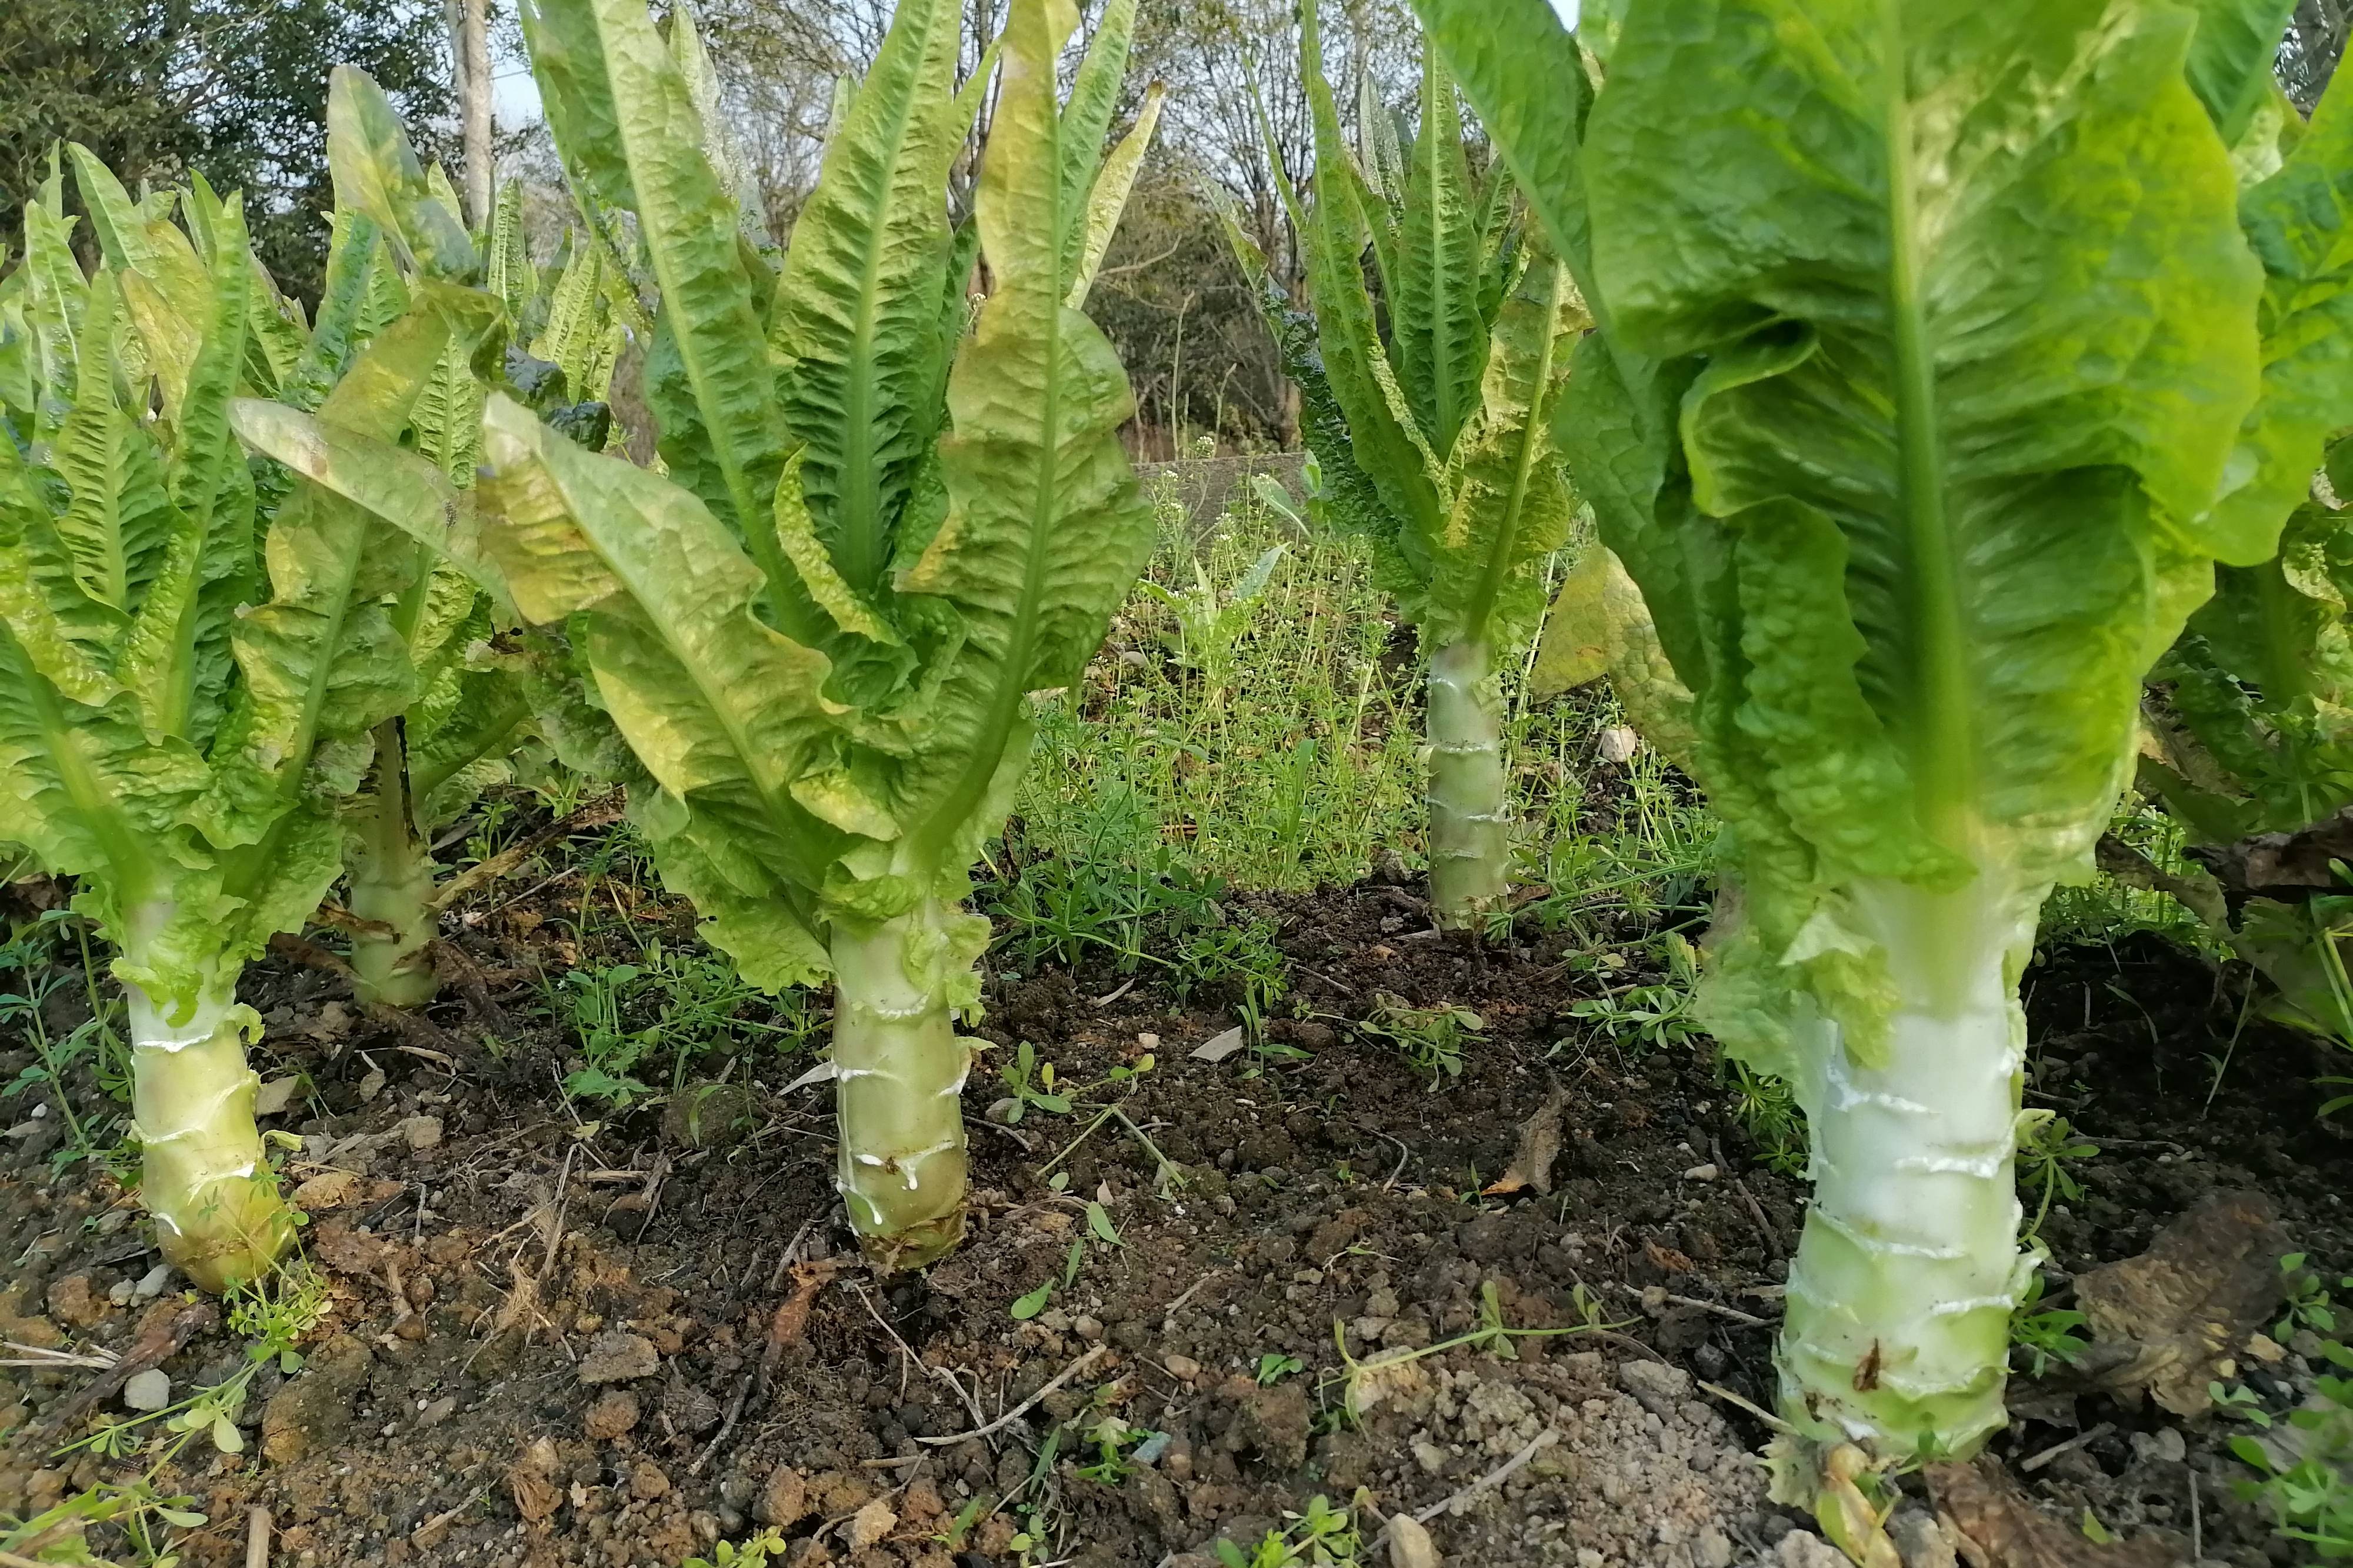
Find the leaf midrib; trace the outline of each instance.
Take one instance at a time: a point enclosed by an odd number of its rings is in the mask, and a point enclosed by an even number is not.
[[[1518,540],[1522,517],[1531,488],[1536,461],[1546,439],[1546,413],[1544,401],[1552,380],[1560,338],[1558,324],[1567,280],[1566,265],[1555,260],[1551,285],[1547,294],[1544,344],[1535,371],[1528,409],[1520,432],[1514,479],[1502,522],[1491,545],[1467,623],[1474,638],[1483,641]]]
[[[877,406],[881,367],[874,353],[881,310],[881,281],[887,221],[909,148],[911,129],[916,121],[916,91],[898,97],[881,186],[881,221],[867,226],[862,236],[864,252],[860,289],[844,394],[846,435],[842,477],[844,575],[861,595],[872,592],[882,558],[882,510],[875,436],[870,411]],[[916,63],[926,60],[932,46],[928,39]]]
[[[1063,157],[1061,116],[1047,87],[1048,148],[1044,157],[1055,176],[1046,182],[1053,205],[1049,254],[1057,259],[1057,270],[1046,282],[1045,378],[1039,462],[1030,502],[1030,523],[1022,590],[1016,605],[1013,631],[976,750],[962,778],[924,829],[920,847],[936,853],[983,799],[1002,762],[1019,704],[1027,691],[1027,671],[1037,644],[1039,610],[1046,573],[1046,538],[1054,516],[1054,481],[1059,469],[1062,388],[1059,349],[1068,283],[1060,271],[1070,233],[1065,183],[1060,176]]]
[[[1881,0],[1884,149],[1888,170],[1890,328],[1895,356],[1895,414],[1899,444],[1898,503],[1911,607],[1917,629],[1913,647],[1919,700],[1911,728],[1915,802],[1928,832],[1950,849],[1968,851],[1968,812],[1978,790],[1958,569],[1944,485],[1944,461],[1932,335],[1921,298],[1918,196],[1915,182],[1914,135],[1900,0]]]

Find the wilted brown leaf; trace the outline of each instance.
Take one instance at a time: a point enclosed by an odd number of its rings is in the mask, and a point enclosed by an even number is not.
[[[2274,1315],[2283,1299],[2279,1259],[2290,1250],[2269,1199],[2254,1193],[2219,1193],[2175,1220],[2143,1255],[2084,1274],[2076,1281],[2076,1295],[2095,1342],[2078,1370],[2094,1385],[2136,1405],[2144,1392],[2173,1415],[2201,1415],[2210,1407],[2209,1384],[2230,1375],[2229,1363]]]
[[[1531,1189],[1542,1195],[1550,1195],[1553,1190],[1551,1173],[1562,1145],[1567,1094],[1556,1082],[1535,1113],[1522,1124],[1517,1152],[1504,1174],[1485,1191],[1488,1195],[1503,1195]]]
[[[2112,1542],[2094,1542],[2077,1527],[2046,1514],[2013,1483],[1994,1460],[1981,1458],[1973,1464],[1930,1465],[1924,1473],[1944,1525],[1969,1568],[2184,1568],[2189,1560],[2186,1542],[2150,1533]]]

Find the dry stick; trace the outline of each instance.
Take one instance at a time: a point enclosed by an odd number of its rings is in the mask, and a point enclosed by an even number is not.
[[[37,1367],[55,1369],[70,1368],[104,1371],[111,1369],[117,1359],[114,1355],[59,1351],[10,1342],[0,1342],[0,1348],[16,1353],[0,1359],[0,1367]]]
[[[590,803],[523,841],[480,863],[448,882],[431,900],[427,910],[437,916],[481,886],[502,879],[551,845],[576,832],[608,826],[621,817],[623,800],[621,792],[614,792]]]
[[[1786,1251],[1778,1230],[1772,1224],[1759,1202],[1725,1158],[1719,1139],[1711,1136],[1710,1149],[1718,1169],[1725,1173],[1734,1188],[1744,1201],[1771,1255],[1785,1255]]]
[[[248,1531],[244,1568],[268,1568],[272,1529],[271,1513],[266,1505],[253,1505],[248,1511]]]
[[[1758,1328],[1770,1328],[1776,1326],[1772,1321],[1711,1301],[1674,1293],[1664,1293],[1662,1299],[1671,1303],[1719,1316],[1742,1326]],[[1608,1287],[1621,1294],[1640,1300],[1644,1292],[1631,1286],[1609,1281]]]
[[[1410,1515],[1419,1523],[1425,1524],[1451,1510],[1466,1504],[1503,1483],[1541,1452],[1557,1443],[1561,1437],[1559,1430],[1548,1427],[1503,1465],[1449,1497]],[[1376,1552],[1389,1540],[1390,1526],[1386,1523],[1365,1549],[1367,1554]]]
[[[437,1515],[417,1528],[411,1534],[410,1539],[413,1544],[421,1536],[453,1524],[466,1510],[488,1495],[488,1488],[477,1489],[473,1494],[454,1507]]]
[[[909,1363],[934,1380],[944,1382],[954,1390],[976,1424],[985,1422],[987,1418],[977,1402],[954,1375],[944,1369],[932,1367],[909,1347],[903,1339],[881,1313],[867,1293],[854,1283],[845,1280],[842,1285],[858,1298],[877,1323],[891,1339]]]
[[[927,1447],[944,1447],[989,1436],[1016,1422],[1049,1396],[1059,1390],[1082,1373],[1110,1350],[1109,1345],[1098,1345],[1082,1355],[1036,1394],[997,1420],[974,1430],[942,1437],[919,1437],[914,1440]]]
[[[2090,1444],[2114,1430],[2113,1424],[2104,1422],[2073,1437],[2022,1460],[2018,1467],[2022,1473],[2033,1473],[2063,1455]]]

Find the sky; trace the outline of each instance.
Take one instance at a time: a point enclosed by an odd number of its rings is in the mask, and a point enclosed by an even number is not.
[[[509,130],[536,122],[542,116],[540,96],[526,59],[501,58],[493,63],[495,112],[500,126]],[[1549,0],[1563,23],[1573,29],[1578,23],[1580,0]]]

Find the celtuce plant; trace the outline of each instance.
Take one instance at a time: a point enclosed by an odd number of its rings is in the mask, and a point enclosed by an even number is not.
[[[227,418],[240,388],[315,402],[322,418],[395,440],[466,313],[446,300],[391,320],[370,318],[371,289],[332,290],[308,331],[255,261],[238,205],[204,187],[165,195],[134,202],[95,159],[75,149],[77,180],[105,262],[87,279],[75,262],[59,177],[27,212],[27,257],[12,294],[26,328],[22,378],[12,375],[0,453],[0,816],[49,872],[79,879],[76,906],[115,947],[131,1023],[142,1189],[168,1257],[204,1287],[218,1289],[263,1273],[292,1236],[253,1117],[254,1079],[243,1053],[259,1021],[235,999],[240,970],[277,932],[299,929],[342,871],[344,805],[368,763],[371,732],[408,704],[417,678],[393,615],[417,581],[417,547],[326,491],[268,472],[259,492]],[[370,244],[366,218],[345,215],[345,247]]]
[[[330,83],[329,148],[340,209],[325,291],[330,301],[358,300],[363,326],[413,310],[438,313],[450,328],[396,431],[406,448],[398,459],[431,479],[403,492],[436,507],[467,503],[482,453],[482,413],[491,387],[508,378],[557,429],[593,445],[605,442],[612,359],[599,255],[550,280],[549,300],[522,246],[521,187],[501,193],[487,233],[468,235],[445,175],[421,163],[383,94],[364,74],[343,68]],[[570,694],[569,653],[559,637],[515,637],[512,605],[481,589],[472,574],[410,540],[416,568],[391,616],[416,675],[416,697],[403,713],[375,727],[366,783],[344,808],[350,827],[348,911],[321,910],[321,920],[349,933],[354,994],[364,1005],[415,1008],[438,996],[441,982],[434,951],[440,913],[487,871],[444,880],[430,851],[432,832],[459,817],[491,786],[515,777],[518,761],[552,748],[584,773],[602,778],[612,764],[609,726]],[[250,447],[364,510],[383,510],[383,494],[350,489],[332,461],[342,441],[382,441],[381,434],[316,412],[317,398],[297,385],[231,405],[231,424]],[[527,316],[543,323],[537,342],[562,356],[551,364],[510,348]]]
[[[1229,218],[1227,232],[1264,306],[1303,398],[1304,433],[1329,489],[1326,516],[1373,541],[1383,583],[1419,634],[1428,658],[1429,850],[1431,904],[1441,927],[1467,930],[1506,904],[1513,857],[1501,675],[1543,615],[1542,562],[1565,541],[1574,510],[1550,428],[1585,313],[1574,283],[1536,234],[1521,228],[1512,182],[1500,165],[1474,179],[1455,86],[1434,53],[1424,60],[1419,137],[1404,145],[1387,110],[1367,98],[1360,112],[1363,160],[1351,153],[1324,68],[1317,7],[1303,7],[1301,68],[1314,116],[1317,161],[1308,209],[1285,191],[1306,256],[1314,328],[1295,319],[1261,257]],[[1368,247],[1382,306],[1377,310],[1365,261]]]
[[[1895,7],[1853,0],[1636,0],[1606,9],[1579,48],[1543,0],[1416,0],[1517,176],[1577,273],[1600,330],[1581,347],[1559,426],[1578,487],[1642,592],[1672,668],[1693,696],[1691,763],[1736,840],[1709,973],[1709,1017],[1730,1050],[1794,1083],[1811,1125],[1813,1196],[1779,1348],[1784,1415],[1807,1436],[1894,1460],[1970,1451],[2001,1426],[2009,1320],[2035,1261],[2021,1252],[2013,1173],[2026,1037],[2015,990],[2053,883],[2083,876],[2132,764],[2139,681],[2212,586],[2212,563],[2263,561],[2348,402],[2334,314],[2345,309],[2344,149],[2333,104],[2242,207],[2233,169],[2290,147],[2232,142],[2277,42],[2279,7],[2212,5],[2210,25],[2161,0],[2022,0]]]
[[[697,903],[708,935],[754,984],[775,989],[833,980],[841,1191],[850,1220],[881,1267],[917,1267],[961,1237],[967,1162],[960,1101],[972,1055],[955,1021],[976,1014],[987,921],[962,909],[979,845],[1001,826],[1029,749],[1029,693],[1075,684],[1150,552],[1154,521],[1117,437],[1134,399],[1110,343],[1080,310],[1118,216],[1149,117],[1108,161],[1102,152],[1121,88],[1134,5],[1115,0],[1061,105],[1054,64],[1078,22],[1070,0],[1015,0],[1002,41],[1003,70],[974,225],[952,226],[944,191],[987,81],[955,84],[960,11],[952,0],[903,0],[873,68],[848,102],[779,276],[739,233],[740,206],[714,167],[690,74],[637,0],[550,0],[523,16],[557,145],[587,200],[633,216],[660,299],[646,379],[667,475],[581,450],[506,396],[491,399],[478,520],[430,467],[383,444],[279,416],[322,454],[316,470],[465,563],[533,625],[570,624],[596,692],[644,770],[630,807],[669,885]],[[965,287],[984,252],[995,287],[976,318]]]
[[[2145,711],[2149,742],[2139,767],[2140,787],[2175,819],[2199,864],[2168,871],[2116,839],[2102,844],[2103,865],[2135,884],[2170,893],[2206,923],[2211,935],[2253,965],[2266,982],[2265,1014],[2275,1021],[2353,1048],[2353,980],[2348,980],[2345,952],[2353,935],[2353,892],[2336,868],[2353,854],[2353,518],[2342,502],[2353,482],[2353,442],[2338,442],[2330,455],[2328,500],[2311,499],[2295,511],[2274,561],[2219,573],[2217,591],[2154,674]],[[2330,132],[2317,121],[2310,135]]]

